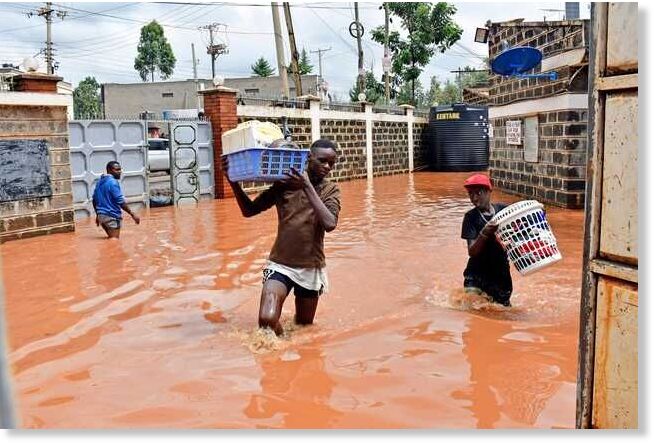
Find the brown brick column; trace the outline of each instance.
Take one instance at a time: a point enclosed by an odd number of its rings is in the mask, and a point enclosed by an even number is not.
[[[221,161],[221,157],[223,153],[222,144],[222,134],[227,131],[236,127],[238,122],[236,99],[237,90],[224,87],[217,87],[217,88],[200,92],[204,97],[204,110],[206,117],[210,120],[212,128],[214,161],[214,176],[215,198],[218,199],[233,197],[233,192],[227,180],[226,175],[222,168]]]

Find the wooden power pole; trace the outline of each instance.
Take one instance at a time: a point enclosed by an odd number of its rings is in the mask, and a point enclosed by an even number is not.
[[[293,74],[296,91],[296,98],[302,95],[301,77],[300,77],[298,64],[299,56],[296,45],[290,9],[290,4],[287,2],[283,2],[286,23],[288,32],[291,51],[291,69]]]
[[[364,94],[365,90],[365,82],[363,72],[363,52],[361,38],[361,32],[357,32],[358,60],[358,74],[359,92]],[[357,29],[359,26],[359,15],[358,2],[354,2],[355,14],[355,21],[357,24]]]
[[[283,45],[283,40],[281,32],[280,18],[279,17],[278,3],[272,1],[272,14],[274,31],[278,70],[281,83],[281,87],[282,97],[287,98],[289,97],[289,90],[287,74],[287,68],[285,63],[285,59]]]

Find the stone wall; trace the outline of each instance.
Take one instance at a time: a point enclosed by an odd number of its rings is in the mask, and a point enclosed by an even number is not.
[[[490,170],[495,186],[502,190],[555,205],[570,208],[584,208],[587,136],[587,109],[578,109],[542,113],[538,113],[538,162],[528,162],[524,160],[524,150],[522,145],[507,145],[506,140],[506,120],[516,120],[515,117],[493,119],[494,137],[491,143]]]
[[[488,88],[463,88],[463,103],[470,105],[481,105],[485,106],[488,105],[489,97],[489,92]]]
[[[405,123],[397,122],[373,122],[373,176],[396,174],[408,172],[409,165],[408,158],[408,127]]]
[[[333,140],[338,144],[339,150],[338,159],[335,168],[330,174],[330,180],[339,181],[366,177],[366,134],[365,121],[357,120],[342,120],[329,119],[320,121],[320,131],[321,137]]]
[[[50,182],[53,196],[4,202],[0,202],[0,242],[46,234],[74,231],[74,222],[72,204],[72,190],[70,160],[70,152],[68,140],[68,119],[66,106],[29,106],[0,104],[0,140],[29,139],[46,140],[50,163]],[[14,95],[19,93],[4,93]]]
[[[493,136],[490,143],[490,175],[498,189],[551,204],[571,208],[582,208],[584,204],[587,134],[587,60],[588,21],[574,20],[561,22],[508,22],[492,25],[490,29],[489,54],[492,60],[501,50],[501,42],[506,41],[510,47],[519,46],[529,46],[541,49],[544,60],[529,73],[557,72],[558,80],[492,76],[489,97],[489,119],[493,127]],[[537,157],[534,150],[533,159],[525,158],[525,120],[537,116]],[[506,121],[520,121],[522,135],[519,145],[507,144]]]
[[[493,24],[490,29],[489,50],[489,56],[492,61],[501,51],[501,42],[506,41],[510,48],[517,46],[527,46],[534,47],[542,51],[544,59],[572,50],[578,49],[583,50],[585,44],[588,40],[585,36],[588,32],[588,26],[587,21],[576,20],[563,22],[552,22],[516,23],[513,27],[509,24]],[[567,91],[572,75],[577,72],[579,66],[562,65],[547,72],[555,71],[558,75],[556,82],[548,79],[522,79],[515,77],[505,77],[494,75],[490,77],[489,105],[502,105],[526,99],[550,96]],[[527,73],[531,74],[540,73],[543,62]]]

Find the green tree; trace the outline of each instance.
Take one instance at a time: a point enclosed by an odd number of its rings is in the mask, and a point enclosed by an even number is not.
[[[300,53],[300,57],[298,61],[298,70],[301,75],[311,74],[314,68],[309,59],[308,54],[305,48],[303,48]],[[287,73],[292,74],[291,66],[289,65],[287,68]]]
[[[467,66],[462,70],[466,72],[461,73],[461,82],[462,88],[472,88],[484,85],[488,85],[489,81],[489,76],[488,72],[480,71],[476,71],[471,67]]]
[[[376,79],[373,72],[367,71],[364,78],[364,82],[366,101],[373,103],[378,103],[379,101],[384,99],[384,85]],[[353,88],[349,90],[349,94],[351,102],[357,102],[359,101],[358,97],[360,93],[360,89],[357,81],[356,80]]]
[[[437,105],[447,105],[461,101],[460,99],[459,89],[455,83],[448,80],[443,84],[439,81],[437,77],[433,76],[431,79],[431,83],[430,88],[426,95],[426,105],[430,106]]]
[[[300,54],[300,59],[298,63],[298,68],[301,75],[311,74],[314,68],[314,67],[310,62],[306,49],[303,48]]]
[[[101,116],[101,107],[99,91],[100,86],[94,77],[87,77],[80,82],[73,92],[73,106],[75,119],[95,119]]]
[[[134,67],[139,73],[141,79],[146,82],[149,74],[153,83],[155,71],[158,71],[162,80],[168,79],[173,73],[176,62],[171,46],[164,35],[163,27],[154,20],[148,24],[142,27],[140,39],[137,49],[138,53],[134,63]]]
[[[400,86],[396,98],[396,102],[398,105],[407,104],[411,104],[417,107],[421,107],[429,105],[428,96],[423,87],[419,79],[415,79],[415,81],[405,83]]]
[[[453,5],[443,2],[439,2],[435,4],[419,2],[390,2],[388,6],[389,14],[400,19],[401,25],[409,34],[405,39],[397,30],[389,33],[389,48],[392,59],[392,69],[396,76],[399,76],[403,85],[407,83],[411,84],[411,103],[415,105],[416,101],[416,82],[422,71],[437,51],[443,53],[460,39],[463,31],[453,20],[456,9]],[[385,40],[385,28],[381,26],[372,30],[372,39],[382,45]]]
[[[251,64],[251,69],[254,76],[259,77],[269,77],[274,74],[274,68],[271,67],[269,62],[262,56],[252,65]]]

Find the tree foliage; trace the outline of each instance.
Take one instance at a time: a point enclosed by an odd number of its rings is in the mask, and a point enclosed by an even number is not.
[[[456,84],[450,81],[449,78],[443,85],[436,76],[432,76],[430,83],[430,87],[426,95],[426,106],[443,105],[449,105],[460,101],[460,97],[459,89]]]
[[[307,51],[304,47],[300,52],[300,56],[298,62],[298,70],[300,75],[304,75],[311,74],[314,68],[314,67],[310,62]],[[292,75],[292,70],[290,64],[287,68],[287,73]]]
[[[408,37],[404,37],[397,31],[390,32],[388,45],[392,59],[392,70],[395,76],[399,76],[402,85],[411,84],[411,103],[416,105],[416,82],[423,69],[430,61],[436,52],[444,52],[460,39],[463,31],[453,20],[456,9],[453,5],[443,2],[434,3],[414,2],[390,2],[387,7],[392,17],[399,18],[401,26],[408,32]],[[385,28],[381,26],[372,30],[372,39],[382,45],[385,40]]]
[[[142,27],[140,39],[137,49],[137,56],[134,62],[134,67],[138,72],[141,78],[145,83],[150,75],[152,83],[154,81],[154,75],[158,70],[161,80],[168,79],[173,73],[176,62],[171,46],[164,35],[163,27],[154,20],[148,24]]]
[[[254,76],[259,77],[269,77],[273,75],[275,70],[271,66],[269,62],[262,56],[252,65],[251,64],[251,69]]]
[[[385,92],[384,89],[384,84],[378,81],[375,77],[373,72],[367,71],[364,77],[364,84],[366,99],[367,102],[376,103],[384,99]],[[349,94],[351,102],[357,102],[359,101],[358,97],[361,91],[357,80],[352,88],[349,90]]]
[[[95,119],[100,117],[101,111],[100,95],[99,92],[100,86],[94,77],[87,77],[80,82],[73,92],[73,106],[75,119]]]

